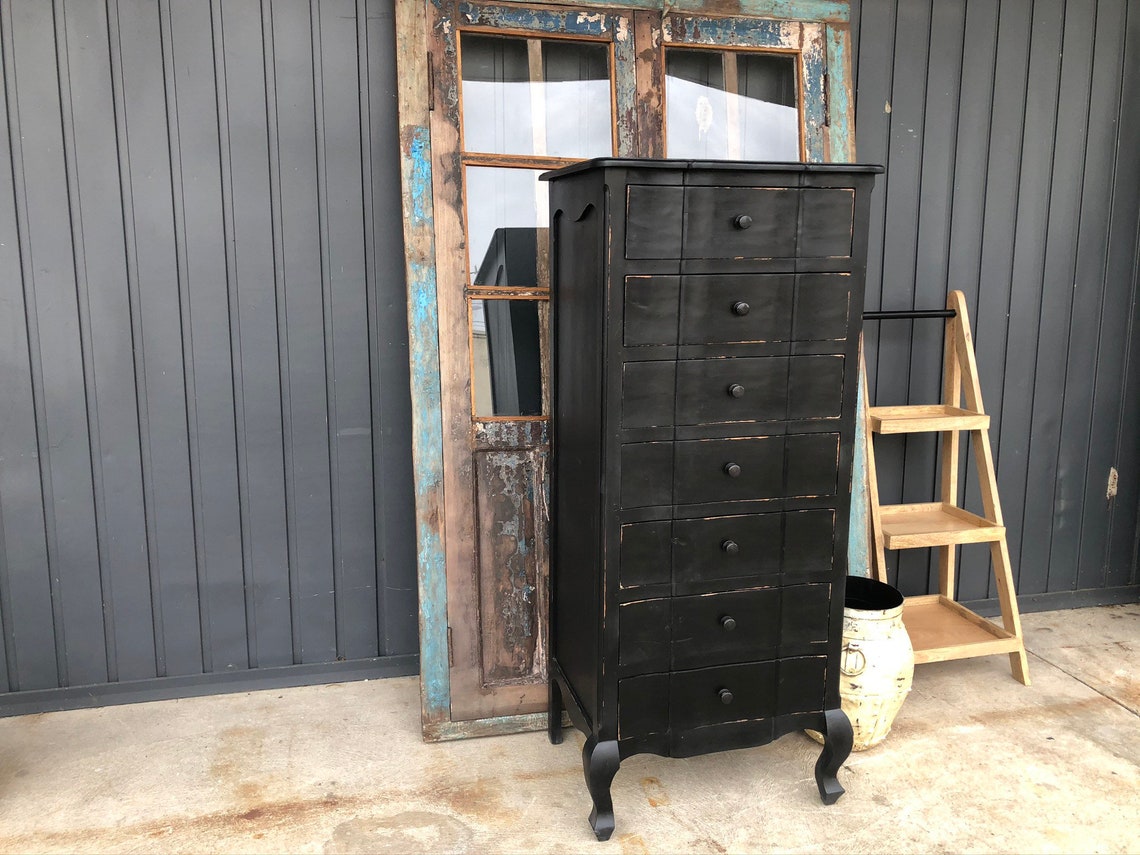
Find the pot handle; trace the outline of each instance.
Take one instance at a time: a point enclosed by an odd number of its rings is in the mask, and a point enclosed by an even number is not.
[[[857,641],[850,641],[845,644],[842,650],[840,664],[840,669],[843,674],[850,677],[860,676],[865,670],[867,663],[865,654],[861,649]]]

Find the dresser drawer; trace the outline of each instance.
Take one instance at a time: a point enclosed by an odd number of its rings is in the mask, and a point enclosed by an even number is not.
[[[845,188],[723,187],[693,187],[633,185],[628,188],[626,202],[626,258],[635,259],[693,258],[698,259],[759,259],[799,257],[834,258],[851,256],[854,206],[854,190]]]
[[[675,504],[688,504],[787,497],[828,496],[835,494],[837,477],[839,437],[834,432],[740,439],[683,441],[676,443],[673,479]]]
[[[620,502],[623,509],[656,506],[795,497],[827,497],[835,494],[838,470],[839,435],[834,432],[748,438],[632,443],[622,445],[620,453]]]
[[[660,671],[677,670],[776,658],[783,634],[782,605],[786,598],[792,607],[789,614],[802,621],[807,608],[793,605],[792,600],[802,599],[802,591],[786,592],[777,587],[717,594],[651,599],[624,604],[619,607],[619,669],[623,676]],[[808,616],[803,632],[819,637],[819,621]],[[824,634],[826,627],[828,585],[802,587],[818,588],[823,597]],[[810,597],[811,605],[819,606],[820,596]]]
[[[764,274],[694,275],[683,277],[680,294],[680,322],[679,339],[681,344],[768,342],[788,341],[792,335],[792,323],[795,299],[795,274]]]
[[[851,255],[854,206],[854,191],[850,189],[822,189],[711,187],[691,187],[686,189],[682,254],[684,258],[758,259],[792,257],[847,257]]]
[[[782,594],[778,587],[756,590],[697,596],[676,597],[673,601],[672,642],[672,668],[676,670],[773,658],[779,647],[781,623],[780,619]]]
[[[787,357],[737,357],[675,361],[669,360],[624,363],[622,371],[622,425],[625,429],[656,426],[767,422],[800,419],[839,418],[842,406],[845,358],[836,354]]]
[[[824,651],[829,627],[831,586],[825,583],[643,600],[623,604],[618,608],[619,670],[622,676],[770,659],[780,656],[798,656]]]
[[[682,252],[685,258],[772,258],[791,257],[796,254],[797,218],[801,190],[793,188],[757,188],[693,187],[685,191],[685,223]]]
[[[669,695],[670,726],[674,731],[690,729],[734,721],[765,718],[775,715],[777,707],[777,662],[771,661],[713,667],[674,673],[670,676]]]
[[[719,344],[794,341],[841,341],[846,339],[850,306],[851,275],[844,273],[803,273],[799,274],[768,274],[694,275],[681,277],[679,344]]]
[[[780,715],[822,711],[826,696],[826,656],[788,658],[775,661],[722,666],[670,674],[669,695],[670,727],[675,735],[680,731],[737,721],[759,719]]]
[[[687,425],[738,422],[756,422],[811,418],[837,418],[841,413],[844,373],[844,357],[835,355],[811,356],[702,359],[679,361],[676,368],[676,425]]]
[[[770,662],[760,662],[696,669],[684,672],[651,674],[619,680],[618,703],[619,738],[631,738],[672,730],[675,742],[686,742],[686,733],[708,726],[823,710],[826,697],[827,663],[825,655],[789,658]]]
[[[624,279],[623,306],[624,317],[623,340],[624,346],[759,343],[794,341],[844,341],[847,334],[850,305],[851,274],[845,273],[758,274],[629,276]]]
[[[783,581],[824,581],[831,575],[834,544],[834,511],[827,509],[764,514],[742,515],[673,521],[672,550],[673,578],[677,584],[697,585],[725,580],[782,576]],[[622,574],[624,579],[625,567],[623,554]]]

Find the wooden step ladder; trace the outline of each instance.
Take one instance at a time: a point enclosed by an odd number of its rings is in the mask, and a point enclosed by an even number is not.
[[[1027,686],[1030,681],[988,430],[990,419],[984,411],[970,326],[963,292],[954,290],[948,297],[947,313],[930,313],[946,317],[942,405],[876,406],[867,409],[867,473],[875,579],[887,582],[885,550],[932,547],[939,549],[939,594],[909,597],[905,600],[903,618],[914,649],[916,664],[1004,653],[1009,654],[1013,676]],[[880,506],[874,455],[874,435],[915,433],[940,432],[941,469],[940,502]],[[998,626],[955,601],[956,546],[967,543],[989,543],[1003,626]],[[963,431],[969,432],[977,468],[984,515],[978,516],[959,507],[959,435]],[[892,313],[878,313],[881,320]],[[964,392],[965,407],[959,406]]]

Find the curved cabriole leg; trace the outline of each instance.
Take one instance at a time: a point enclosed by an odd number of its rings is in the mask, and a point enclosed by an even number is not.
[[[839,769],[851,752],[853,743],[853,731],[849,719],[841,709],[825,710],[825,739],[824,746],[815,767],[815,775],[821,799],[825,805],[834,804],[845,791],[836,778]]]
[[[548,709],[548,734],[549,740],[553,745],[561,744],[563,740],[562,721],[563,703],[561,689],[557,680],[553,676],[549,678]]]
[[[583,750],[583,766],[586,783],[594,805],[588,820],[599,842],[608,840],[615,828],[615,821],[610,793],[610,785],[620,765],[620,758],[617,741],[609,741],[597,742],[596,737],[592,735],[587,738]]]

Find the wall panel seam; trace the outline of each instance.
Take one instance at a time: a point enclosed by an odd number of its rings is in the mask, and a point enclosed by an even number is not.
[[[386,529],[380,508],[385,481],[382,436],[383,411],[381,404],[383,386],[380,368],[378,270],[375,205],[375,188],[372,164],[372,137],[371,84],[367,0],[356,0],[357,32],[357,79],[362,187],[362,219],[365,251],[363,257],[367,320],[368,376],[370,407],[370,429],[373,477],[371,490],[374,550],[373,557],[373,570],[375,574],[376,650],[378,655],[384,655],[388,647],[384,604],[387,585],[387,566],[383,559]]]
[[[225,243],[224,261],[227,302],[227,324],[230,342],[230,378],[233,395],[232,417],[234,430],[241,558],[242,592],[245,622],[246,652],[248,667],[256,669],[258,661],[256,622],[253,591],[249,493],[248,434],[245,412],[240,313],[240,285],[238,281],[237,242],[234,201],[233,155],[230,132],[223,7],[221,0],[211,0],[210,8],[211,30],[211,43],[214,59],[215,100],[218,135],[222,227]]]
[[[4,71],[1,84],[5,87],[5,129],[8,135],[11,160],[9,166],[12,178],[15,233],[21,278],[20,286],[25,295],[25,322],[29,367],[34,367],[31,340],[31,312],[27,302],[29,258],[27,259],[26,238],[28,230],[26,211],[21,210],[20,199],[24,192],[22,177],[20,139],[18,113],[18,104],[15,100],[15,81],[11,13],[9,4],[0,3],[0,68]],[[20,690],[19,662],[15,627],[12,616],[8,555],[3,536],[3,516],[0,512],[0,591],[0,626],[5,636],[5,657],[9,690],[16,691]],[[36,438],[38,447],[40,434],[40,414],[33,369],[29,384],[32,395]],[[41,484],[41,505],[45,504],[42,491],[43,474],[42,459],[36,462]],[[45,554],[49,563],[47,569],[50,578],[50,554],[47,550],[47,532],[45,515]]]
[[[319,254],[324,344],[325,396],[327,426],[330,497],[329,519],[331,534],[331,558],[332,564],[334,633],[336,656],[341,659],[344,655],[343,609],[340,604],[343,593],[343,571],[340,560],[341,524],[338,465],[339,459],[339,429],[336,404],[335,353],[335,332],[333,310],[332,266],[329,225],[328,163],[325,140],[326,129],[323,57],[324,49],[321,22],[322,0],[310,0],[315,130],[315,142],[320,250]]]
[[[171,192],[179,313],[190,479],[193,540],[195,552],[196,585],[199,619],[200,659],[202,672],[212,672],[212,653],[209,628],[208,569],[206,565],[204,519],[201,476],[201,457],[197,420],[197,399],[194,362],[192,308],[189,294],[190,286],[186,216],[182,169],[180,126],[178,112],[178,80],[173,29],[173,12],[171,0],[160,0],[159,11],[165,82],[167,134],[171,167]]]
[[[91,497],[95,539],[95,565],[100,587],[105,666],[109,683],[118,681],[113,591],[106,534],[107,506],[98,411],[98,393],[94,359],[89,280],[87,272],[86,245],[82,214],[81,190],[78,173],[78,141],[76,137],[70,62],[67,39],[66,10],[62,0],[53,0],[54,45],[59,93],[61,135],[63,143],[64,180],[67,191],[69,229],[71,233],[72,265],[76,297],[80,358],[82,367],[83,405],[88,433],[87,441],[92,492]]]
[[[1057,60],[1052,116],[1052,132],[1053,150],[1049,159],[1049,174],[1042,237],[1040,279],[1036,284],[1039,297],[1037,308],[1037,323],[1035,340],[1039,342],[1045,311],[1045,291],[1048,255],[1046,246],[1054,213],[1052,203],[1056,172],[1056,139],[1060,116],[1061,85],[1064,66],[1063,55]],[[1029,495],[1031,487],[1030,479],[1035,445],[1040,449],[1040,438],[1030,429],[1026,442],[1026,460],[1024,489],[1021,495],[1025,497]],[[1034,377],[1030,388],[1029,405],[1029,422],[1031,429],[1037,401],[1037,358],[1034,362]],[[1036,536],[1025,523],[1025,506],[1024,498],[1020,510],[1022,533],[1018,551],[1019,556],[1024,554],[1027,538]],[[1061,18],[1059,36],[1060,48],[1063,53],[1067,13],[1067,0],[1061,3]],[[1015,570],[1015,581],[1020,584],[1021,570],[1020,560]],[[1045,589],[1047,590],[1049,568],[1046,567]],[[1032,65],[1032,42],[1031,38],[1030,63]],[[1052,532],[1052,520],[1049,521],[1050,537]]]
[[[120,194],[124,241],[124,262],[130,314],[132,362],[138,424],[143,507],[146,535],[146,556],[152,613],[151,617],[157,677],[166,676],[165,632],[160,580],[161,570],[153,510],[156,502],[153,475],[154,462],[150,434],[149,406],[146,391],[146,358],[143,340],[141,298],[133,184],[130,167],[130,144],[127,128],[126,101],[118,0],[107,0],[108,48],[119,174]]]
[[[24,294],[35,429],[39,461],[40,486],[50,593],[58,684],[63,687],[69,685],[65,630],[62,618],[62,594],[54,563],[59,554],[51,479],[50,442],[47,425],[42,354],[37,321],[38,315],[32,242],[28,210],[27,187],[24,180],[23,143],[18,96],[18,76],[16,66],[14,25],[11,3],[0,3],[0,33],[3,37],[4,67],[9,115],[9,126],[13,163],[14,193],[16,204],[17,235],[20,245],[21,268],[24,275]]]
[[[1002,381],[998,396],[998,401],[1003,401],[1008,364],[1011,317],[1014,290],[1013,276],[1016,254],[1018,223],[1020,218],[1023,163],[1019,157],[1017,166],[1016,187],[1014,202],[1012,229],[1012,242],[1009,259],[1008,292],[1006,303],[1004,340],[1005,347],[1001,356],[1001,368],[997,375]],[[1031,7],[1027,25],[1029,32],[1024,73],[1022,113],[1017,151],[1024,152],[1028,109],[1028,90],[1030,78],[1029,73],[1032,61],[1033,16]],[[997,432],[994,454],[994,462],[1000,485],[1001,477],[1001,432],[1005,425],[1000,425]],[[1015,560],[1013,571],[1016,590],[1020,577],[1020,562]],[[993,580],[987,579],[986,598],[992,597]],[[998,411],[1000,418],[1001,408],[999,404]]]
[[[261,0],[263,52],[267,125],[267,140],[270,178],[269,185],[274,263],[275,307],[277,326],[279,383],[281,391],[282,455],[286,513],[285,517],[287,548],[290,624],[293,663],[302,663],[301,615],[298,600],[300,588],[297,533],[296,484],[292,418],[291,381],[289,363],[288,302],[285,278],[281,160],[276,80],[276,55],[272,0]]]
[[[1132,304],[1124,342],[1125,368],[1121,373],[1119,396],[1123,399],[1128,389],[1128,370],[1129,362],[1127,356],[1135,345],[1133,338],[1138,276],[1140,269],[1140,216],[1135,227],[1133,246],[1137,259],[1134,265],[1131,290]],[[1128,47],[1129,17],[1135,13],[1133,5],[1125,0],[1124,36],[1121,47],[1121,87],[1118,99],[1118,117],[1123,115],[1126,105],[1125,101],[1126,79],[1129,72],[1128,60]],[[1113,158],[1111,203],[1107,238],[1111,239],[1119,182],[1120,157],[1126,144],[1121,138],[1122,126],[1117,121],[1117,141]],[[1115,501],[1108,520],[1103,563],[1106,573],[1110,568],[1113,538],[1119,507]],[[1125,407],[1121,405],[1118,415],[1113,457],[1114,462],[1119,463],[1125,434]],[[1132,582],[1137,578],[1137,551],[1140,547],[1140,525],[1136,526],[1136,544],[1133,549],[1132,568]],[[1110,260],[1106,251],[1106,277]],[[1132,74],[1140,74],[1133,66]],[[1100,345],[1100,336],[1098,336],[1098,349]]]
[[[1077,296],[1079,270],[1077,268],[1080,252],[1080,233],[1085,211],[1085,188],[1087,175],[1090,123],[1092,112],[1093,85],[1095,80],[1096,37],[1100,8],[1100,0],[1094,0],[1088,68],[1088,83],[1085,101],[1081,153],[1077,183],[1077,192],[1075,221],[1078,228],[1072,237],[1071,263],[1067,268],[1071,274],[1068,278],[1073,285],[1070,292],[1067,331],[1067,346],[1061,394],[1061,416],[1057,431],[1058,439],[1054,463],[1058,478],[1051,486],[1051,503],[1054,524],[1050,529],[1048,555],[1050,559],[1047,571],[1045,590],[1051,590],[1049,580],[1052,576],[1057,514],[1057,486],[1061,475],[1065,414],[1070,399],[1068,382],[1073,359],[1074,306]],[[1074,568],[1072,590],[1078,589],[1080,567]],[[1081,531],[1078,527],[1078,557]],[[1100,290],[1103,295],[1103,276]],[[1055,162],[1058,152],[1055,148]]]

